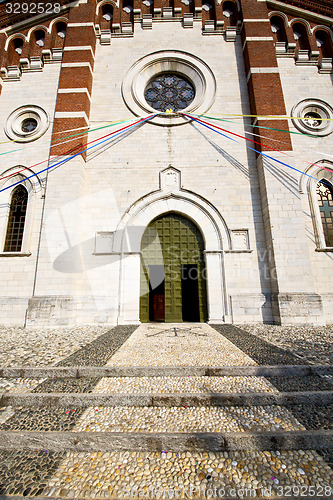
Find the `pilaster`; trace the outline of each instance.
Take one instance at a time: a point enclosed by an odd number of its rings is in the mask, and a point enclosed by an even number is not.
[[[260,146],[255,148],[274,159],[258,155],[257,162],[271,284],[273,317],[275,322],[281,324],[305,323],[322,324],[322,309],[321,298],[316,294],[312,271],[303,211],[298,186],[299,174],[278,162],[285,163],[292,166],[293,157],[283,154],[292,150],[290,136],[284,132],[289,130],[286,111],[273,38],[269,22],[267,5],[265,1],[242,0],[243,25],[241,33],[251,110],[251,114],[258,116],[253,123],[278,130],[265,129],[265,138],[259,137]],[[271,152],[264,146],[278,147],[271,139],[280,140],[284,151],[280,153]],[[262,129],[258,128],[258,135]]]
[[[60,75],[53,133],[51,155],[63,155],[70,154],[70,151],[79,151],[85,148],[87,140],[85,135],[80,135],[64,145],[58,144],[64,136],[70,135],[66,130],[79,129],[78,133],[88,126],[90,110],[96,41],[94,26],[95,16],[95,0],[80,4],[70,10],[65,41],[63,51],[62,65]]]

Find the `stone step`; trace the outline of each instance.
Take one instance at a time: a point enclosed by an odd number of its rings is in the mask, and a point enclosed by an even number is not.
[[[296,405],[314,405],[325,406],[333,403],[333,391],[304,391],[302,392],[285,392],[271,393],[267,392],[249,393],[229,393],[193,394],[189,393],[139,394],[91,393],[8,393],[0,394],[0,407],[12,406],[17,407],[64,407],[83,408],[97,406],[134,406],[138,407],[161,406],[244,406],[254,406],[281,405],[287,406]]]
[[[306,377],[293,376],[289,377],[224,376],[218,377],[106,377],[101,379],[95,378],[71,378],[33,379],[18,378],[0,379],[0,393],[21,393],[25,392],[44,393],[58,393],[67,392],[78,393],[125,393],[136,394],[189,393],[193,394],[202,393],[210,394],[220,392],[224,393],[283,392],[289,392],[322,390],[333,390],[333,377],[329,375],[310,375]]]
[[[160,451],[167,450],[171,452],[193,452],[249,451],[297,450],[316,449],[333,449],[333,430],[308,431],[304,430],[282,431],[260,431],[256,432],[122,432],[36,432],[10,431],[0,432],[0,450],[46,450],[54,452],[65,451],[85,452],[104,451]]]
[[[326,375],[328,376],[333,375],[333,365],[254,365],[242,366],[237,365],[235,366],[218,366],[214,367],[210,366],[59,366],[37,367],[0,367],[0,378],[79,378],[86,377],[90,378],[115,377],[142,377],[171,376],[175,377],[188,376],[204,376],[208,377],[215,376],[278,376],[282,377],[293,376]]]

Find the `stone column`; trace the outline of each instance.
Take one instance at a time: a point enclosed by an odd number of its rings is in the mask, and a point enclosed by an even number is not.
[[[141,256],[140,252],[135,252],[131,253],[121,253],[120,276],[121,283],[120,286],[120,299],[118,324],[140,324],[139,314],[140,292],[140,274]]]
[[[222,322],[230,322],[231,318],[229,313],[228,300],[225,290],[223,266],[223,256],[222,251],[205,251],[206,265],[206,271],[207,275],[206,279],[207,295],[208,317],[208,322],[218,324]]]

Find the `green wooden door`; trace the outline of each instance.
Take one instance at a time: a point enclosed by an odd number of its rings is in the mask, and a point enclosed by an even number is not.
[[[158,265],[164,265],[165,280],[164,284],[165,298],[165,322],[183,322],[182,301],[182,265],[189,264],[196,265],[198,270],[198,279],[193,285],[198,287],[199,307],[198,315],[202,323],[207,317],[206,290],[205,276],[204,245],[202,236],[196,225],[188,219],[176,213],[169,213],[154,220],[147,228],[143,236],[141,246],[141,273],[140,320],[147,323],[150,317],[149,310],[149,266]]]

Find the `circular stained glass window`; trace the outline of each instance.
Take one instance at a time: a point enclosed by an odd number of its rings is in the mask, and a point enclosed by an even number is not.
[[[189,81],[182,77],[175,74],[168,73],[155,77],[147,86],[145,90],[145,99],[150,106],[156,110],[164,112],[171,111],[175,112],[187,108],[194,99],[195,95],[195,91],[193,86]]]

